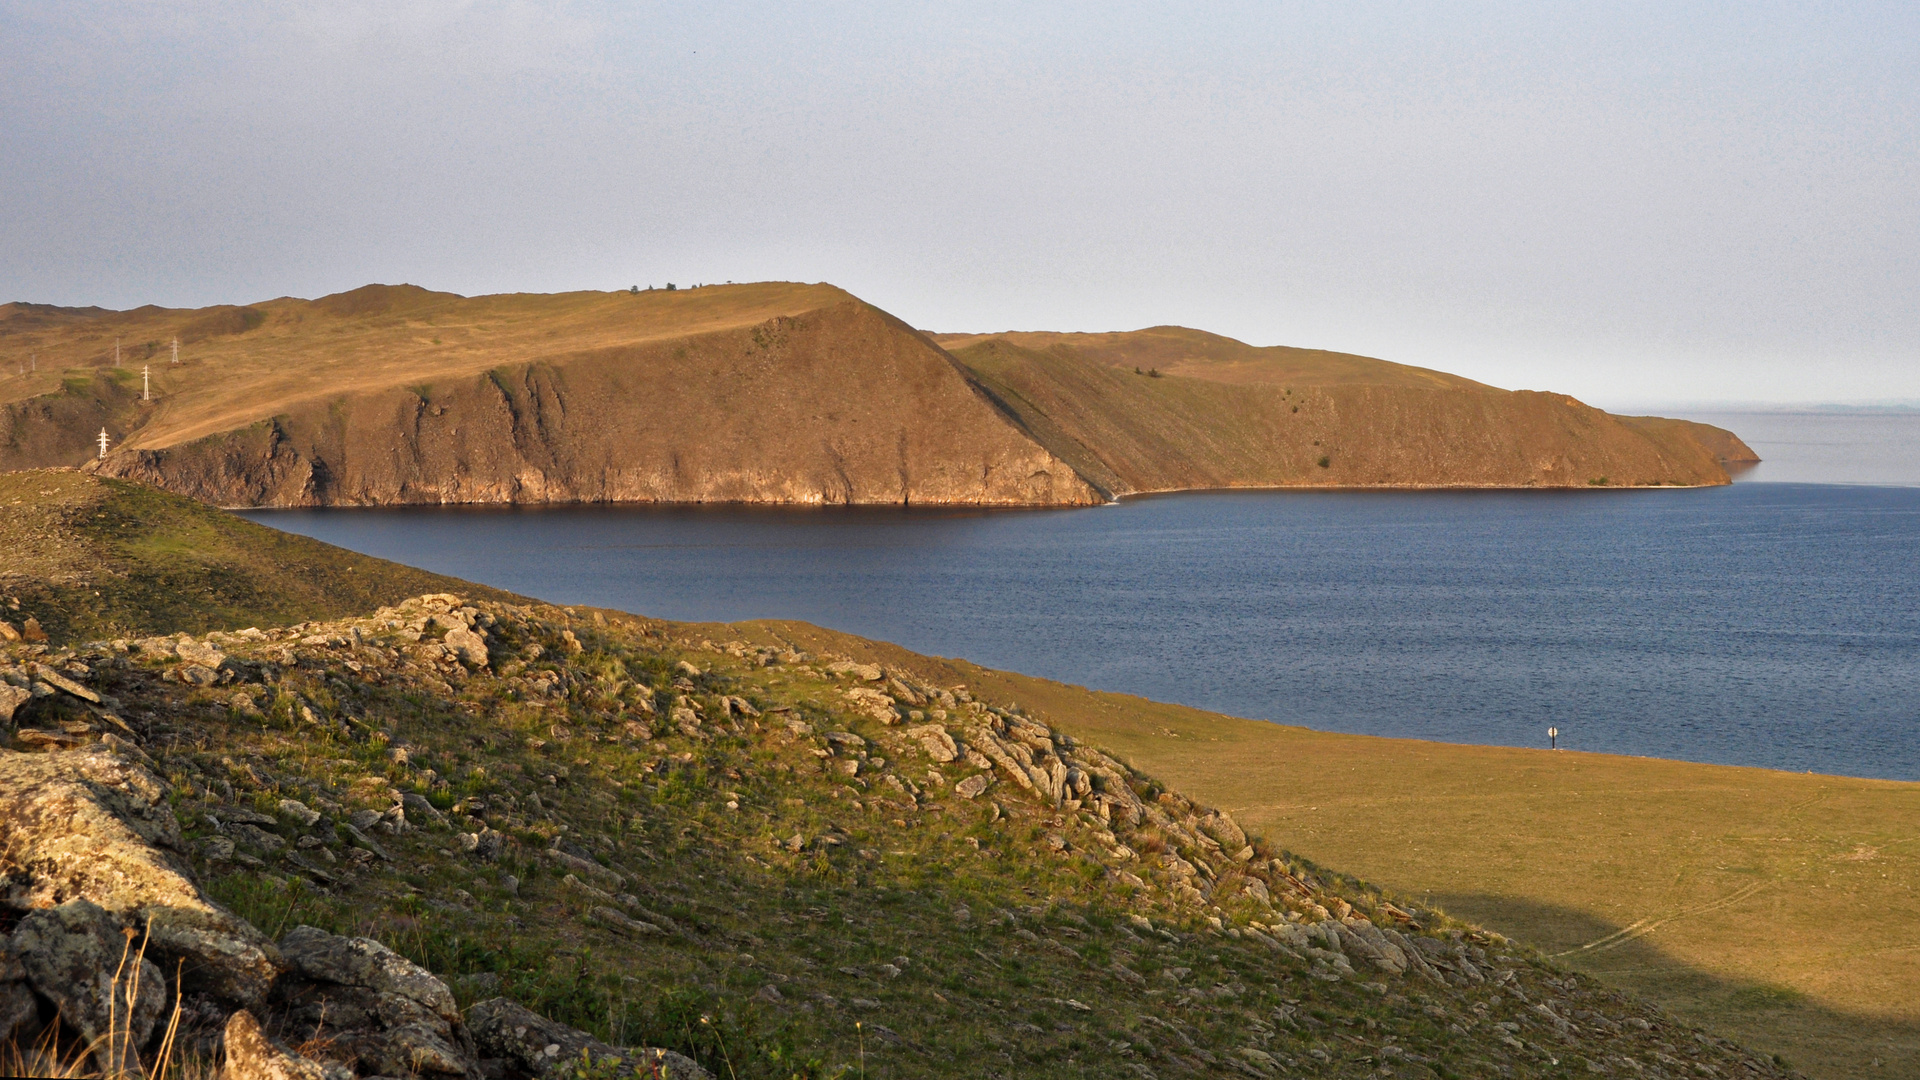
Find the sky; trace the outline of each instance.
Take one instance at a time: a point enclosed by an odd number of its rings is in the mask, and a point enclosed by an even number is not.
[[[115,307],[237,303],[402,281],[467,294],[777,279],[832,282],[930,331],[1108,330],[1177,323],[1265,344],[1340,349],[1456,372],[1501,386],[1566,391],[1601,406],[1920,401],[1920,4],[1872,3],[963,3],[208,2],[0,0],[0,299]]]

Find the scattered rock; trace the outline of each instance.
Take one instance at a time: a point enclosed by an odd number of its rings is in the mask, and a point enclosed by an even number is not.
[[[228,826],[228,835],[239,845],[257,852],[272,854],[279,852],[285,845],[285,839],[251,824],[240,823]]]
[[[617,932],[633,937],[664,936],[667,931],[650,923],[634,919],[611,907],[605,906],[597,906],[590,909],[589,916],[591,920]]]
[[[906,732],[909,736],[917,740],[921,746],[934,761],[944,763],[956,760],[961,755],[958,746],[944,727],[938,724],[927,724],[908,728]]]
[[[197,665],[217,670],[226,659],[226,655],[210,645],[187,638],[175,644],[173,651],[181,660],[191,665]]]
[[[282,816],[297,823],[304,828],[311,827],[319,821],[321,815],[298,800],[282,799],[277,803],[277,809]]]
[[[347,835],[354,846],[368,852],[384,861],[391,862],[392,857],[384,848],[367,836],[357,827],[350,823],[343,823],[340,827]],[[498,846],[494,850],[497,856]]]
[[[712,1080],[711,1074],[689,1058],[669,1050],[650,1048],[617,1048],[601,1042],[586,1033],[545,1018],[506,998],[496,998],[473,1004],[466,1017],[478,1050],[487,1058],[502,1059],[535,1076],[550,1076],[580,1063],[584,1051],[595,1065],[606,1064],[621,1072],[650,1077],[664,1075],[679,1080]]]
[[[326,1056],[357,1067],[363,1074],[398,1076],[426,1073],[468,1076],[475,1073],[478,1056],[446,984],[373,939],[340,937],[303,924],[281,940],[281,951],[295,975],[275,988],[275,996],[287,1010],[287,1030],[302,1040],[325,1034],[334,1037]]]
[[[406,812],[418,819],[431,823],[433,827],[443,830],[450,828],[447,818],[423,796],[409,792],[401,795],[401,804]]]
[[[443,646],[454,655],[455,659],[469,667],[477,669],[486,667],[489,662],[489,656],[486,640],[478,633],[463,626],[448,631],[442,641]],[[577,647],[570,651],[578,651]]]
[[[954,789],[956,793],[967,799],[973,799],[985,792],[993,784],[993,779],[990,773],[979,773],[968,777],[956,783]]]
[[[33,750],[44,751],[65,750],[83,746],[92,740],[90,736],[66,732],[26,728],[15,731],[15,740],[19,745]]]
[[[598,863],[557,848],[551,848],[544,852],[545,857],[565,868],[611,891],[622,889],[626,886],[626,877]]]
[[[93,704],[99,704],[101,700],[98,694],[78,683],[65,677],[46,665],[29,665],[29,669],[41,682]]]

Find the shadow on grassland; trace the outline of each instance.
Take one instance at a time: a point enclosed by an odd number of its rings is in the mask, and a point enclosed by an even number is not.
[[[1432,894],[1430,903],[1457,917],[1467,919],[1540,949],[1555,965],[1580,972],[1654,1002],[1675,1017],[1735,1041],[1757,1053],[1780,1056],[1792,1068],[1822,1080],[1861,1077],[1920,1077],[1920,1022],[1855,1013],[1827,1006],[1792,988],[1711,972],[1662,950],[1651,937],[1631,935],[1622,927],[1581,911],[1511,897],[1480,894]],[[1662,935],[1685,935],[1683,922],[1663,927]],[[1755,925],[1756,941],[1767,931],[1763,923]]]

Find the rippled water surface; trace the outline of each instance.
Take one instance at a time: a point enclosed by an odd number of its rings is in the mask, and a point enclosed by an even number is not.
[[[1652,492],[1199,494],[1142,499],[1095,510],[983,512],[604,508],[267,512],[256,519],[344,546],[564,603],[594,604],[679,619],[796,618],[992,666],[1313,728],[1491,744],[1540,745],[1552,723],[1572,748],[1920,780],[1920,488],[1755,483],[1714,490]]]

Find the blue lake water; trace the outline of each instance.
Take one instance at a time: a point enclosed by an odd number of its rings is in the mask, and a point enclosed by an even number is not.
[[[598,507],[250,512],[255,520],[361,551],[548,599],[689,620],[792,618],[1049,678],[1327,730],[1503,745],[1543,745],[1550,723],[1577,749],[1902,779],[1920,778],[1920,487],[1771,482],[1689,491],[1529,493],[1215,493],[1143,498],[1104,508],[1047,511],[823,510]]]

